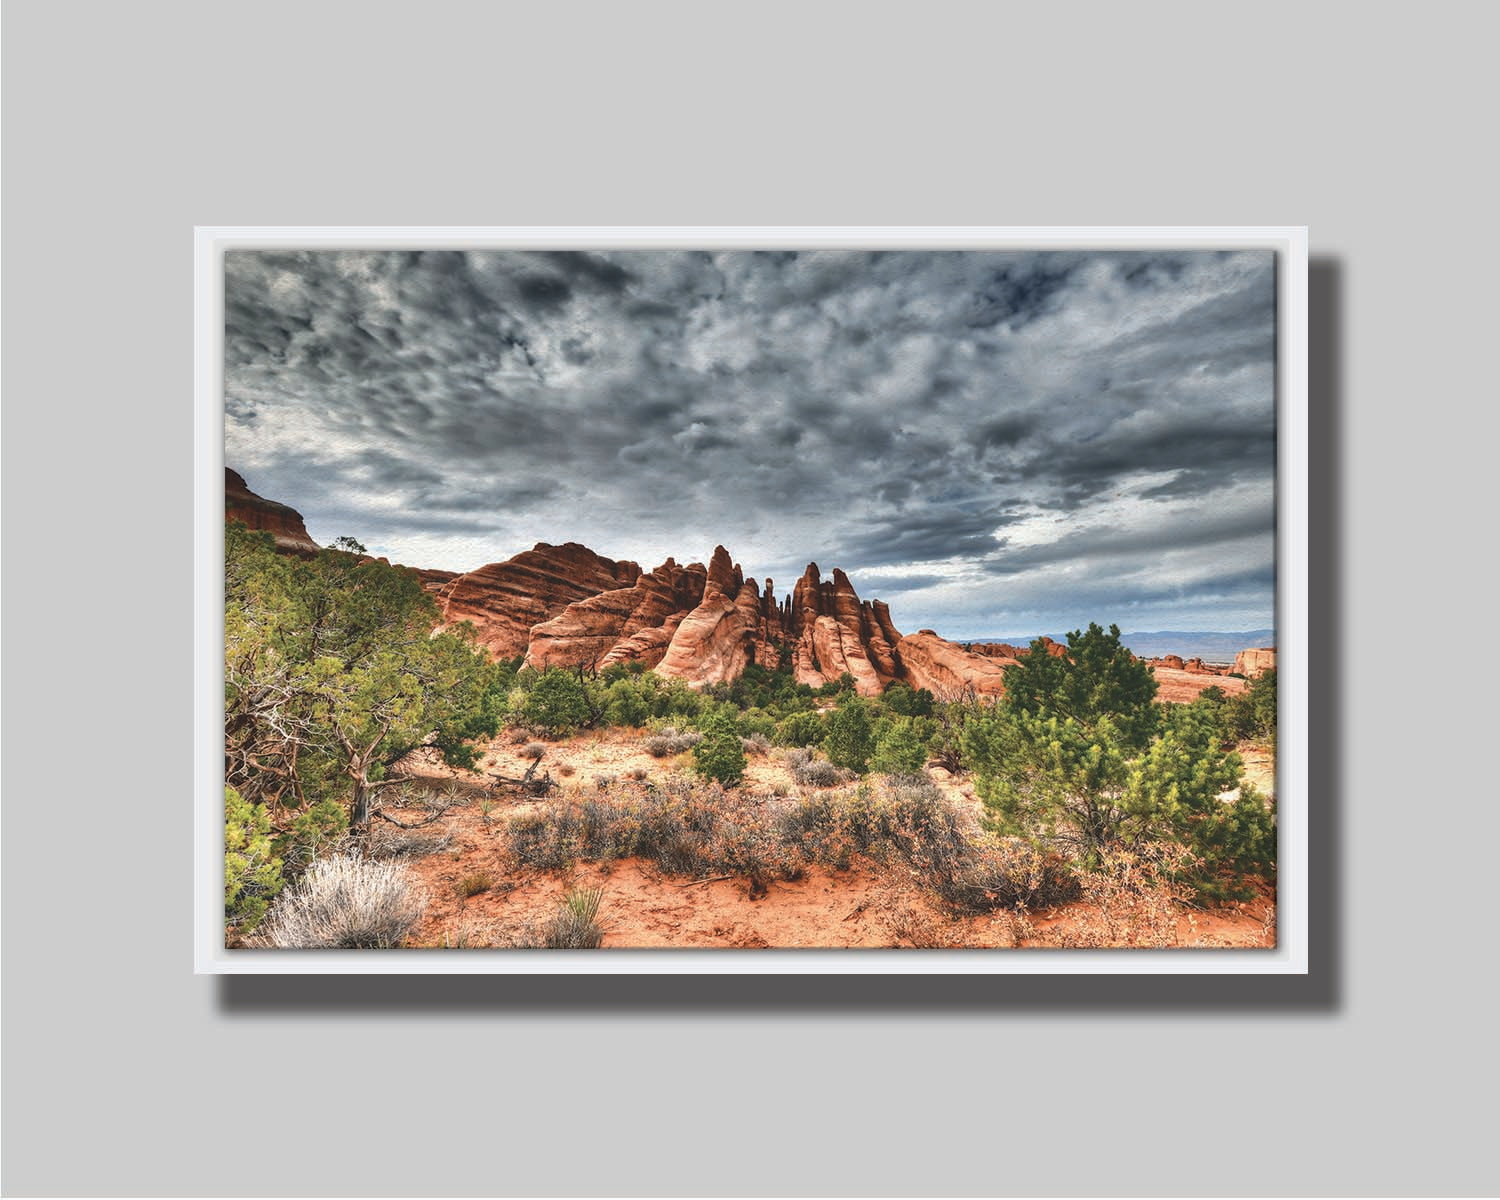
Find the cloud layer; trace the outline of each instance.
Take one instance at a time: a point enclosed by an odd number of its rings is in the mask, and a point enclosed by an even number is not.
[[[397,561],[464,571],[544,541],[581,541],[606,555],[653,566],[668,556],[703,559],[722,541],[749,572],[788,585],[810,560],[846,569],[863,596],[887,598],[903,631],[928,626],[955,638],[1063,631],[1095,619],[1127,628],[1235,629],[1271,625],[1274,603],[1274,257],[1268,252],[704,252],[230,251],[226,257],[226,459],[258,493],[296,506],[320,542],[348,533]]]

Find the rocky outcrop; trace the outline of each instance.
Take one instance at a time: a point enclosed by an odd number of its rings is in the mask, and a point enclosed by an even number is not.
[[[1005,663],[1015,661],[973,654],[927,629],[900,639],[896,648],[905,670],[905,680],[915,688],[926,688],[939,699],[956,699],[970,691],[980,696],[994,697],[1004,693],[1003,676]]]
[[[243,477],[233,470],[225,468],[225,519],[242,521],[249,529],[270,532],[278,552],[308,557],[315,555],[320,548],[307,532],[301,514],[289,506],[260,496],[250,490]]]
[[[724,546],[717,546],[707,562],[681,565],[671,558],[645,574],[635,562],[610,560],[577,543],[539,544],[511,559],[462,573],[412,568],[438,602],[443,624],[473,623],[479,643],[497,658],[522,657],[532,667],[606,667],[619,662],[639,662],[661,675],[699,687],[735,678],[752,662],[771,668],[789,667],[798,681],[817,688],[848,674],[861,694],[876,695],[897,679],[947,700],[971,694],[990,699],[1004,693],[1004,668],[1031,649],[995,642],[962,647],[929,630],[903,637],[882,601],[862,601],[843,569],[824,580],[816,563],[809,564],[788,595],[778,601],[772,579],[748,579]],[[226,470],[226,516],[271,533],[284,553],[312,554],[318,551],[295,509],[254,495],[235,472]],[[1244,686],[1198,661],[1169,656],[1154,663],[1163,699],[1188,700],[1215,681],[1230,692]],[[1234,667],[1245,676],[1274,665],[1274,649],[1244,650]],[[1044,636],[1039,643],[1048,654],[1066,655],[1067,647]]]
[[[1276,664],[1276,652],[1274,648],[1253,648],[1241,650],[1236,656],[1233,668],[1233,673],[1251,678],[1268,669],[1274,669]]]
[[[541,543],[502,563],[490,564],[451,580],[436,592],[444,623],[473,622],[480,643],[497,658],[510,658],[528,653],[533,627],[559,617],[570,606],[605,592],[634,587],[641,575],[638,564],[607,559],[575,542],[557,546]]]

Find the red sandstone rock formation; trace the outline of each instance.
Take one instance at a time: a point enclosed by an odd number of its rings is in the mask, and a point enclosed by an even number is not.
[[[457,577],[436,592],[445,623],[470,621],[476,626],[479,643],[498,659],[514,657],[528,652],[532,628],[562,614],[568,606],[609,591],[633,587],[642,574],[637,564],[606,559],[576,542],[558,546],[542,543],[502,563],[490,564]]]
[[[278,552],[311,557],[320,549],[307,532],[302,516],[292,507],[262,497],[251,491],[242,476],[233,470],[225,468],[225,520],[240,520],[250,529],[271,532]]]
[[[900,640],[896,648],[905,670],[905,679],[915,688],[927,688],[940,700],[958,699],[970,690],[981,696],[994,697],[1004,693],[1003,670],[1005,663],[1015,661],[973,654],[939,636],[933,630],[923,630]]]
[[[1240,651],[1236,656],[1232,672],[1251,678],[1265,670],[1274,668],[1276,664],[1276,653],[1274,648],[1253,648]]]
[[[894,626],[887,604],[861,601],[846,573],[836,568],[828,581],[812,562],[784,600],[777,602],[773,581],[748,579],[723,546],[717,546],[708,564],[680,565],[671,559],[644,575],[637,563],[611,561],[576,543],[554,546],[539,542],[532,550],[464,574],[412,568],[438,600],[444,623],[473,622],[480,642],[496,658],[523,655],[532,667],[607,666],[615,662],[638,660],[664,676],[699,686],[735,678],[751,661],[775,669],[785,654],[798,681],[817,687],[848,672],[861,694],[875,695],[897,678],[949,700],[970,693],[992,698],[1003,693],[1003,668],[1030,649],[995,643],[963,648],[928,629],[904,638]],[[226,516],[272,533],[283,552],[309,554],[318,551],[294,509],[254,495],[236,473],[226,470]],[[1187,701],[1215,680],[1229,692],[1244,686],[1241,680],[1224,679],[1200,661],[1170,656],[1155,663],[1161,699]],[[1247,676],[1274,664],[1274,649],[1242,651],[1235,668]],[[1065,656],[1068,647],[1043,637],[1046,652]]]

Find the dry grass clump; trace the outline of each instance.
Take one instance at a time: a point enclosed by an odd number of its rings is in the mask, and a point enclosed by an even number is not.
[[[1061,862],[1017,844],[995,844],[971,838],[961,826],[959,815],[929,779],[893,777],[879,791],[868,783],[855,790],[819,793],[804,799],[781,817],[781,836],[810,860],[844,869],[857,854],[879,859],[899,858],[913,868],[921,884],[957,912],[977,912],[1055,904],[1077,897],[1078,886]]]
[[[488,871],[482,870],[463,876],[454,887],[461,899],[467,899],[488,891],[495,886],[495,877]]]
[[[871,915],[884,926],[895,944],[921,949],[958,949],[987,944],[976,936],[961,919],[939,909],[931,897],[910,881],[893,876],[872,893],[870,903]],[[995,918],[1009,926],[1009,915],[1000,912]]]
[[[555,914],[545,921],[529,921],[516,928],[500,932],[490,931],[494,939],[490,944],[516,949],[593,949],[601,947],[605,931],[596,918],[604,891],[598,888],[570,888]]]
[[[314,861],[299,881],[277,898],[252,944],[281,949],[390,949],[401,945],[420,923],[426,899],[413,889],[403,868],[396,863],[342,854]]]
[[[809,748],[795,748],[783,754],[783,761],[799,787],[827,788],[836,786],[848,778],[828,759],[817,757],[814,751]]]
[[[542,870],[566,869],[576,861],[605,861],[633,857],[647,858],[668,874],[703,876],[739,873],[762,878],[795,878],[801,871],[799,857],[780,839],[775,828],[757,804],[718,785],[686,776],[675,776],[658,785],[616,780],[591,793],[568,796],[543,809],[513,817],[505,830],[510,851],[521,865]]]
[[[445,826],[432,826],[417,830],[407,830],[396,826],[372,823],[367,836],[366,856],[375,859],[418,859],[440,852],[450,847],[454,836]]]
[[[652,757],[661,758],[675,757],[692,749],[703,738],[700,732],[690,730],[680,733],[673,726],[668,726],[643,741],[642,746]]]
[[[1194,855],[1184,846],[1168,843],[1152,843],[1134,852],[1120,848],[1103,853],[1099,865],[1079,879],[1082,906],[1072,912],[1067,924],[1041,931],[1028,924],[1022,933],[1031,944],[1059,948],[1169,948],[1182,945],[1177,923],[1192,890],[1178,880],[1194,865]]]
[[[478,949],[510,946],[511,942],[502,926],[493,921],[480,921],[461,919],[456,926],[445,929],[442,944],[443,949]]]

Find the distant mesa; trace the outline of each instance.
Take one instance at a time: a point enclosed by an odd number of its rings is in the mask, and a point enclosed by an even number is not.
[[[1004,692],[1004,669],[1028,649],[1002,643],[980,643],[966,649],[928,629],[902,636],[885,602],[860,600],[848,576],[837,567],[826,580],[816,563],[809,563],[788,594],[778,599],[772,579],[748,579],[725,547],[717,545],[708,563],[681,564],[672,557],[648,572],[634,562],[611,560],[574,541],[555,546],[541,541],[527,552],[462,573],[412,568],[438,603],[443,624],[472,623],[479,643],[495,658],[521,658],[533,668],[603,667],[634,661],[660,675],[700,687],[737,678],[751,662],[772,669],[788,666],[798,682],[817,688],[848,673],[860,695],[876,695],[898,679],[947,700],[967,694],[993,698]],[[226,469],[226,517],[271,533],[280,552],[307,556],[318,551],[296,510],[254,494],[236,472]],[[1172,657],[1157,664],[1162,699],[1190,699],[1211,683],[1236,691],[1243,681],[1225,678],[1199,661]],[[1066,655],[1067,646],[1042,637],[1049,654]],[[1274,666],[1274,650],[1248,650],[1240,656],[1269,655]]]
[[[1236,656],[1233,668],[1234,673],[1251,678],[1266,670],[1274,669],[1276,665],[1276,652],[1274,648],[1264,647],[1241,650]]]

